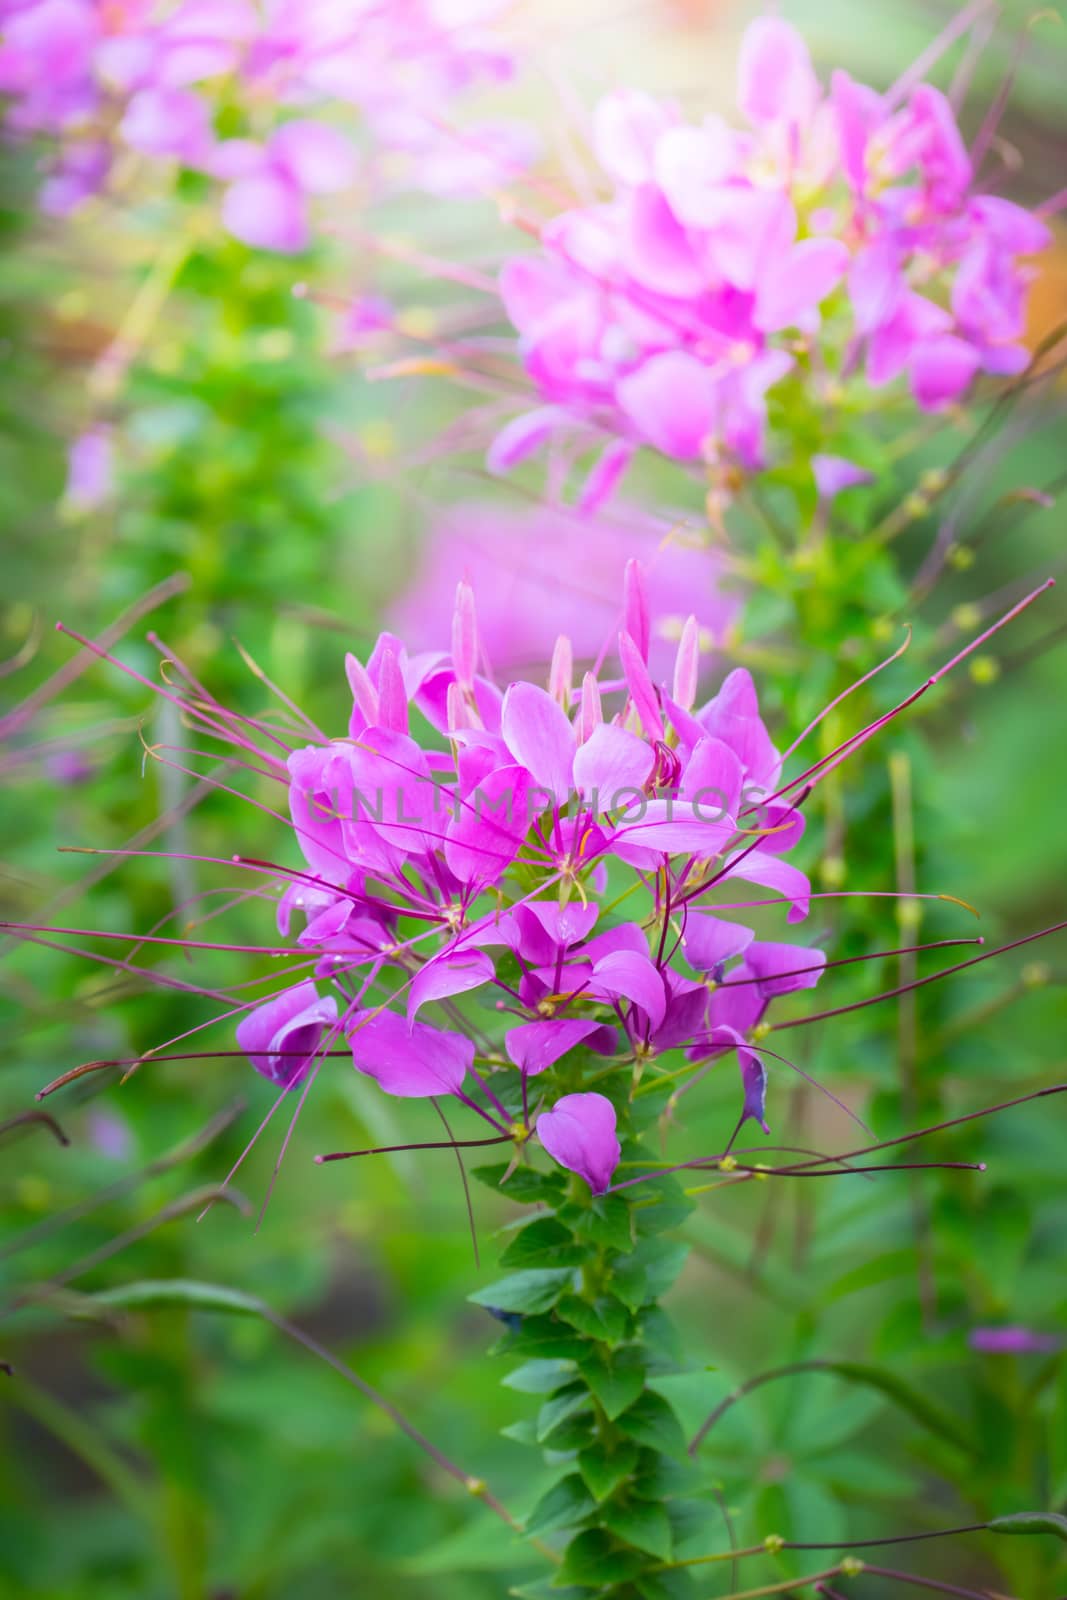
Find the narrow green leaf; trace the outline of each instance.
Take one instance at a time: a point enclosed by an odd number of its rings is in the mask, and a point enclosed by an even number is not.
[[[533,1269],[513,1274],[471,1294],[468,1298],[471,1302],[499,1311],[533,1314],[550,1310],[572,1278],[571,1269]]]
[[[907,1412],[931,1432],[969,1454],[974,1452],[974,1443],[951,1414],[945,1411],[923,1393],[902,1380],[896,1374],[874,1366],[849,1362],[828,1361],[825,1368],[844,1378],[878,1390],[901,1409]]]
[[[995,1518],[989,1522],[988,1528],[990,1532],[1009,1534],[1051,1534],[1067,1543],[1067,1516],[1052,1512],[1020,1512]]]
[[[191,1280],[175,1279],[171,1280],[142,1280],[113,1289],[96,1293],[90,1297],[95,1304],[121,1309],[186,1308],[210,1310],[232,1314],[262,1316],[269,1314],[268,1308],[258,1298],[228,1287]]]

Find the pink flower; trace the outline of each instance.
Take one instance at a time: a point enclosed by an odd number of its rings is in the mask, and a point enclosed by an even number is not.
[[[840,72],[824,94],[801,36],[780,18],[751,23],[740,48],[738,103],[748,129],[731,129],[718,117],[687,126],[675,108],[628,89],[604,99],[593,117],[593,151],[609,193],[548,219],[539,229],[540,252],[505,264],[500,291],[519,336],[520,358],[545,404],[506,425],[489,451],[491,469],[506,472],[553,438],[586,449],[610,447],[613,486],[639,445],[685,463],[759,471],[775,446],[768,429],[768,398],[806,351],[841,384],[862,382],[857,357],[866,356],[866,382],[876,386],[906,375],[919,408],[934,411],[965,395],[977,373],[1017,374],[1030,358],[1021,341],[1027,272],[1019,259],[1046,246],[1048,234],[1040,222],[1009,202],[974,194],[972,166],[945,96],[920,83],[900,108]]]
[[[665,522],[655,522],[625,508],[595,517],[560,506],[517,510],[484,502],[451,507],[441,515],[423,545],[411,583],[395,601],[390,614],[397,630],[425,649],[447,642],[452,599],[458,580],[477,573],[479,632],[486,659],[501,671],[547,663],[559,634],[568,636],[578,661],[593,661],[618,628],[623,571],[628,560],[637,559],[643,565],[651,617],[650,662],[657,677],[668,674],[686,616],[693,611],[705,641],[721,642],[736,617],[741,599],[726,588],[724,560]]]
[[[488,32],[495,3],[462,17],[441,0],[406,0],[402,5],[366,6],[359,0],[282,0],[262,8],[247,0],[184,0],[170,7],[137,0],[107,7],[88,0],[0,0],[0,91],[10,98],[5,120],[15,133],[49,134],[56,148],[42,202],[52,213],[68,212],[105,184],[114,148],[104,138],[85,139],[86,123],[114,127],[113,144],[210,172],[233,155],[219,155],[216,117],[221,105],[251,126],[261,125],[264,105],[308,108],[313,115],[284,123],[265,138],[255,170],[221,173],[235,183],[224,199],[224,221],[240,238],[263,248],[293,252],[307,241],[306,196],[340,192],[352,179],[354,150],[315,113],[338,104],[357,108],[373,146],[406,156],[406,181],[436,192],[456,193],[486,190],[526,167],[534,153],[528,129],[516,124],[486,124],[466,130],[448,125],[449,108],[477,81],[507,76],[511,63]]]

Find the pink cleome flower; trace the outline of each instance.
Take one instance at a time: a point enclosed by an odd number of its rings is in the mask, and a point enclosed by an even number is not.
[[[514,1118],[479,1075],[474,1030],[424,1021],[423,1009],[481,990],[510,1015],[493,1068],[512,1072],[526,1118],[530,1083],[578,1049],[648,1062],[667,1050],[685,1050],[693,1063],[736,1052],[743,1078],[743,1115],[764,1124],[765,1064],[752,1036],[774,996],[816,984],[825,962],[821,951],[758,941],[750,928],[708,908],[711,891],[736,896],[741,882],[771,893],[794,923],[807,915],[810,886],[786,858],[804,830],[800,811],[773,795],[782,766],[760,716],[749,673],[732,671],[713,698],[696,709],[699,638],[695,618],[684,626],[670,685],[654,682],[648,666],[650,619],[640,570],[630,565],[620,676],[570,682],[570,647],[561,641],[547,689],[523,680],[502,690],[484,674],[471,590],[459,585],[451,652],[410,656],[398,638],[384,633],[365,664],[347,657],[353,704],[347,737],[291,750],[284,761],[291,819],[303,861],[280,898],[279,929],[308,953],[315,973],[248,1009],[237,1037],[258,1071],[286,1091],[310,1079],[333,1041],[346,1040],[356,1069],[401,1098],[457,1095],[506,1134]],[[561,1095],[527,1127],[559,1163],[580,1172],[598,1193],[606,1188],[618,1159],[614,1109],[604,1094]],[[618,920],[601,909],[618,891],[619,878],[635,888],[652,884],[650,919]],[[432,742],[413,731],[422,718],[439,734]]]
[[[408,182],[436,191],[474,192],[523,167],[532,157],[528,133],[520,125],[494,124],[459,131],[448,124],[448,109],[474,82],[508,76],[512,60],[486,29],[503,0],[470,5],[443,0],[271,0],[261,7],[248,0],[113,0],[0,0],[0,92],[10,97],[6,125],[16,135],[46,135],[56,150],[40,199],[44,210],[66,214],[103,187],[119,147],[178,162],[226,182],[222,221],[234,235],[255,246],[288,253],[307,246],[310,197],[345,191],[356,177],[357,153],[350,138],[322,116],[342,105],[357,108],[376,148],[404,155]],[[216,112],[223,99],[241,111],[248,137],[223,137],[216,131]]]
[[[977,373],[1018,374],[1030,360],[1023,340],[1027,258],[1045,247],[1050,237],[1044,223],[1012,202],[974,191],[976,174],[945,95],[920,83],[903,99],[880,95],[837,71],[828,94],[820,86],[801,36],[784,21],[766,17],[749,26],[741,48],[737,100],[745,126],[733,127],[715,113],[693,126],[673,107],[636,90],[612,94],[595,111],[593,147],[609,195],[558,214],[538,228],[540,250],[508,261],[500,282],[507,312],[519,332],[522,360],[547,404],[510,422],[490,450],[490,467],[505,472],[553,437],[569,434],[590,445],[606,440],[608,452],[644,445],[684,462],[728,462],[755,470],[768,456],[768,396],[794,372],[825,393],[858,373],[874,389],[906,374],[919,407],[934,411],[960,398]]]

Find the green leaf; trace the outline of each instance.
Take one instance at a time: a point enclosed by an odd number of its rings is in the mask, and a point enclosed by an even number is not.
[[[553,1443],[553,1434],[566,1422],[576,1415],[589,1409],[588,1394],[583,1384],[574,1384],[543,1403],[538,1414],[536,1430],[537,1441],[558,1449]]]
[[[559,1172],[543,1172],[519,1165],[503,1184],[508,1167],[503,1164],[474,1168],[470,1174],[487,1186],[522,1204],[545,1204],[556,1206],[560,1200],[565,1188],[565,1180]]]
[[[646,1365],[643,1355],[637,1347],[626,1347],[606,1355],[595,1352],[580,1362],[580,1369],[589,1387],[610,1420],[614,1420],[642,1394],[645,1385]]]
[[[397,1570],[405,1574],[441,1578],[445,1573],[512,1572],[516,1569],[516,1541],[496,1520],[479,1516],[412,1554],[394,1556]]]
[[[662,1501],[697,1492],[701,1474],[699,1470],[687,1457],[681,1462],[671,1460],[654,1452],[647,1452],[642,1455],[634,1481],[633,1493],[642,1498]]]
[[[572,1279],[571,1269],[533,1269],[513,1274],[471,1294],[468,1298],[473,1303],[495,1310],[531,1314],[547,1311],[553,1306]]]
[[[636,1336],[640,1338],[651,1354],[650,1370],[673,1370],[683,1359],[683,1347],[678,1331],[668,1314],[659,1306],[645,1306],[641,1311],[636,1327]]]
[[[542,1217],[525,1226],[510,1242],[501,1257],[501,1266],[523,1268],[546,1266],[554,1268],[580,1265],[587,1254],[575,1241],[571,1233],[553,1217]]]
[[[665,1242],[658,1238],[644,1238],[630,1255],[615,1263],[612,1270],[611,1290],[633,1310],[648,1302],[657,1301],[672,1284],[682,1269],[689,1253],[689,1246],[680,1241]]]
[[[574,1584],[586,1588],[603,1589],[609,1585],[623,1583],[633,1577],[645,1564],[644,1558],[634,1549],[621,1549],[613,1544],[609,1536],[599,1530],[589,1530],[578,1535],[568,1548],[555,1579],[556,1585]]]
[[[582,1451],[578,1459],[578,1466],[584,1480],[596,1500],[601,1501],[609,1497],[619,1485],[629,1479],[638,1463],[639,1449],[635,1443],[628,1441],[617,1441],[612,1448],[599,1442]]]
[[[501,1381],[504,1386],[523,1393],[538,1394],[550,1394],[558,1390],[562,1384],[567,1382],[574,1376],[574,1368],[572,1363],[548,1359],[537,1359],[528,1361],[505,1376]]]
[[[556,1307],[557,1315],[592,1339],[615,1344],[629,1335],[629,1317],[626,1307],[612,1296],[601,1296],[594,1302],[589,1302],[574,1294],[567,1294],[560,1299]]]
[[[585,1340],[566,1325],[547,1315],[523,1318],[521,1327],[508,1330],[492,1348],[491,1354],[563,1360],[576,1360],[587,1353],[588,1346]]]
[[[988,1523],[988,1530],[996,1533],[1029,1535],[1034,1534],[1051,1534],[1067,1543],[1067,1516],[1052,1512],[1020,1512],[995,1518]]]
[[[658,1301],[671,1286],[682,1270],[689,1255],[689,1246],[681,1241],[663,1242],[657,1239],[644,1241],[635,1253],[642,1258],[647,1277],[646,1300]]]
[[[878,1390],[900,1408],[908,1413],[931,1432],[969,1454],[974,1452],[974,1443],[951,1415],[921,1392],[905,1382],[896,1375],[881,1368],[850,1362],[831,1361],[826,1363],[827,1369],[846,1379]]]
[[[523,1445],[532,1446],[537,1444],[535,1423],[530,1419],[525,1418],[506,1425],[499,1430],[501,1435]]]
[[[612,1293],[632,1311],[637,1311],[648,1298],[648,1280],[644,1265],[632,1258],[615,1265],[612,1271],[611,1281]]]
[[[629,1545],[651,1554],[664,1561],[671,1559],[673,1551],[673,1541],[671,1525],[665,1507],[654,1502],[639,1500],[626,1505],[611,1503],[604,1507],[601,1513],[602,1521],[609,1531]]]
[[[227,1287],[192,1280],[174,1279],[170,1280],[142,1280],[113,1289],[96,1293],[90,1297],[95,1304],[122,1309],[185,1308],[209,1310],[240,1315],[270,1316],[269,1308],[258,1298]]]
[[[594,1198],[588,1206],[571,1205],[562,1209],[559,1214],[563,1222],[574,1231],[602,1248],[628,1254],[633,1248],[631,1207],[621,1195],[607,1194]]]
[[[697,1592],[693,1575],[689,1571],[677,1569],[672,1571],[654,1572],[639,1577],[636,1582],[636,1586],[643,1600],[693,1600]]]
[[[526,1520],[525,1531],[531,1537],[554,1529],[571,1526],[580,1521],[593,1509],[594,1502],[585,1483],[577,1473],[571,1473],[555,1484],[543,1495]]]
[[[634,1206],[633,1212],[638,1235],[657,1234],[681,1225],[695,1209],[695,1201],[687,1196],[681,1183],[672,1175],[665,1175],[659,1178],[648,1180],[641,1188],[642,1203]]]
[[[616,1426],[629,1438],[662,1454],[679,1456],[685,1453],[685,1438],[678,1418],[666,1399],[653,1390],[646,1390],[639,1400],[617,1419]]]
[[[588,1600],[582,1589],[571,1587],[560,1587],[551,1579],[546,1578],[508,1589],[508,1595],[516,1600]]]

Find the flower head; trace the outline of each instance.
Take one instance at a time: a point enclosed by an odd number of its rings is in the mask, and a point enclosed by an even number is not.
[[[549,437],[567,435],[590,447],[607,440],[610,453],[646,445],[678,461],[761,468],[773,450],[768,423],[770,399],[793,374],[806,375],[817,420],[843,388],[875,387],[906,375],[918,406],[935,411],[961,398],[978,372],[1018,374],[1030,360],[1023,340],[1027,258],[1044,248],[1050,237],[1042,221],[1013,203],[976,191],[974,168],[944,94],[920,82],[900,104],[837,72],[828,91],[819,84],[802,37],[782,19],[762,18],[751,24],[742,41],[738,80],[739,128],[712,114],[696,125],[644,93],[621,90],[599,104],[592,147],[607,193],[534,225],[541,249],[508,261],[500,284],[526,369],[547,405],[509,423],[490,451],[490,466],[503,471]]]
[[[244,0],[187,0],[165,8],[138,0],[103,6],[89,0],[0,0],[0,91],[11,97],[5,120],[15,134],[47,135],[54,147],[41,201],[50,212],[68,212],[105,186],[116,148],[174,162],[216,177],[225,184],[221,217],[228,230],[251,245],[281,252],[301,251],[307,244],[310,199],[350,188],[358,165],[351,135],[333,124],[337,110],[356,109],[374,149],[402,155],[407,181],[434,191],[478,192],[526,165],[533,154],[525,128],[502,123],[458,130],[447,124],[447,109],[477,81],[508,76],[512,58],[490,35],[495,2],[462,15],[440,0],[409,0],[380,7],[363,0],[283,0],[263,8]],[[281,107],[264,137],[264,107]],[[222,110],[228,135],[237,116],[241,136],[221,136]]]

